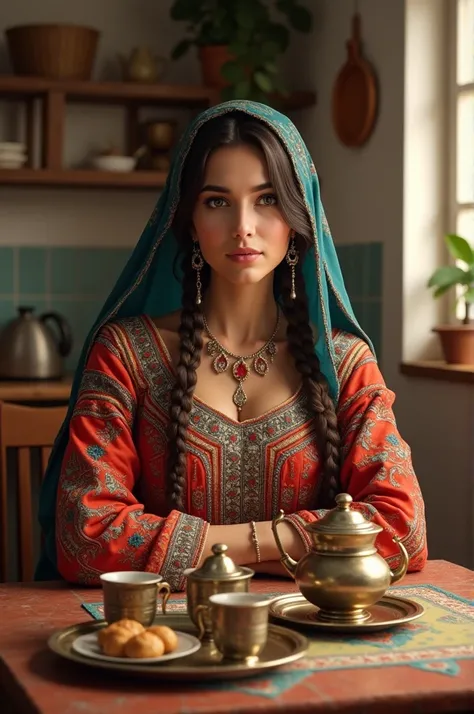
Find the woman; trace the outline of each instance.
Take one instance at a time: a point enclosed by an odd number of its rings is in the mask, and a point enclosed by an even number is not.
[[[407,447],[397,432],[392,409],[393,396],[385,386],[370,345],[352,312],[319,196],[316,172],[297,130],[286,117],[261,104],[237,101],[211,108],[194,120],[180,143],[167,184],[140,241],[86,342],[73,390],[68,417],[59,436],[42,491],[40,517],[47,544],[37,576],[44,579],[58,573],[68,581],[95,584],[103,571],[134,569],[160,572],[176,591],[183,588],[185,568],[198,565],[216,542],[226,542],[235,561],[265,572],[279,572],[278,551],[271,532],[271,520],[281,507],[288,514],[280,532],[286,550],[297,559],[309,545],[304,525],[334,506],[334,496],[342,491],[352,494],[355,508],[385,528],[378,541],[379,550],[393,566],[398,558],[393,536],[400,535],[409,553],[411,570],[422,569],[426,559],[424,506]]]

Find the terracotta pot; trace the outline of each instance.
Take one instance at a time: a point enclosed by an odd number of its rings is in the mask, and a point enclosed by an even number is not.
[[[463,325],[445,325],[434,328],[433,331],[439,335],[446,362],[449,364],[460,364],[469,365],[474,364],[474,325]]]
[[[204,85],[218,89],[222,89],[230,84],[221,76],[221,69],[224,64],[235,58],[230,54],[227,45],[216,45],[214,46],[206,46],[200,47],[198,52],[201,65],[202,76]]]

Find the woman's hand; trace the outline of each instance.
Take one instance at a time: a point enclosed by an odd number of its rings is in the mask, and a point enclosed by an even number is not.
[[[211,525],[208,530],[206,541],[201,558],[201,564],[207,556],[212,555],[212,546],[216,543],[225,543],[228,547],[228,553],[237,565],[243,565],[251,562],[255,562],[257,554],[252,538],[252,532],[250,523],[222,525]],[[259,544],[261,561],[260,565],[273,563],[272,567],[276,567],[281,556],[274,538],[271,521],[256,522],[256,533]],[[305,547],[297,531],[291,523],[284,521],[278,525],[281,542],[284,548],[289,555],[297,560],[306,553]]]

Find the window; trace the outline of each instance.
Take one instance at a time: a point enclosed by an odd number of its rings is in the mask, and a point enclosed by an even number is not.
[[[454,8],[456,15],[453,24],[455,39],[454,37],[455,58],[451,82],[452,90],[450,99],[451,107],[453,141],[452,159],[454,163],[452,170],[452,177],[450,231],[454,230],[474,244],[474,0],[448,0]]]
[[[449,103],[450,127],[450,204],[448,232],[455,232],[465,238],[474,246],[474,0],[448,0],[451,15],[452,43]],[[458,319],[462,320],[466,314],[464,305],[462,301],[457,304],[456,313]],[[457,293],[460,298],[464,290],[459,288]]]

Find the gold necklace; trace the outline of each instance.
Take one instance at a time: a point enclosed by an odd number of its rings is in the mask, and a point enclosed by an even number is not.
[[[247,396],[243,388],[242,383],[248,378],[252,366],[257,375],[264,377],[269,369],[269,361],[273,362],[277,349],[274,339],[278,331],[280,322],[280,311],[277,306],[277,318],[275,328],[270,338],[262,348],[255,352],[249,355],[238,355],[225,348],[213,334],[210,330],[204,315],[203,320],[205,330],[209,338],[207,349],[209,355],[214,358],[212,363],[215,372],[218,374],[225,372],[228,368],[230,363],[229,358],[235,360],[232,366],[232,374],[238,383],[236,390],[233,396],[233,401],[239,413],[247,400]],[[251,367],[246,363],[251,361]]]

